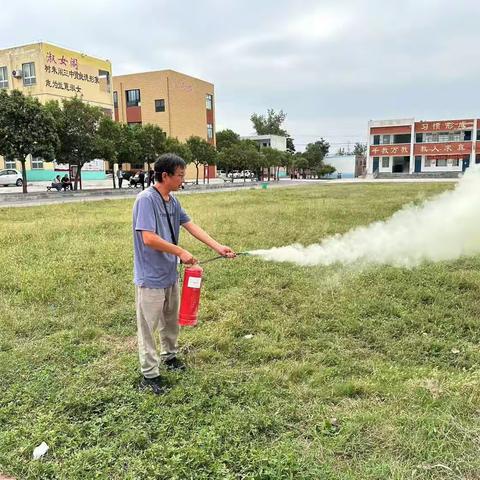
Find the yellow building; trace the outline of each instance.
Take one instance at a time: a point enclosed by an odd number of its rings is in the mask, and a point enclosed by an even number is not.
[[[103,60],[47,43],[37,43],[0,50],[0,88],[5,88],[9,90],[17,89],[28,95],[36,97],[43,103],[49,100],[59,100],[79,96],[87,103],[98,106],[111,116],[113,112],[113,98],[111,84],[111,63],[107,60]],[[26,163],[28,180],[52,180],[54,173],[54,164],[37,159],[29,158]],[[93,162],[86,168],[82,169],[82,177],[86,179],[105,178],[102,162]],[[0,168],[21,168],[20,162],[6,161],[0,156]]]
[[[131,74],[113,77],[113,87],[115,120],[123,123],[134,124],[152,124],[157,125],[169,136],[184,141],[193,135],[200,137],[215,145],[215,129],[214,84],[171,70]],[[208,169],[200,167],[200,179],[207,175],[211,178],[215,176],[215,166]],[[189,165],[186,174],[189,179],[195,178],[196,170],[193,165]],[[144,168],[144,166],[132,164],[125,168]]]

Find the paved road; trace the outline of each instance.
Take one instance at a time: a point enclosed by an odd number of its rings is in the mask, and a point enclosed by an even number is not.
[[[83,191],[69,192],[46,191],[46,187],[51,182],[36,182],[28,185],[29,194],[23,195],[21,187],[0,187],[0,207],[11,207],[32,206],[49,204],[94,201],[124,198],[131,198],[137,195],[141,190],[132,188],[112,189],[111,180],[84,182]],[[283,179],[277,182],[267,182],[269,188],[304,186],[316,184],[330,185],[337,184],[393,183],[399,183],[455,182],[459,179],[394,179],[376,180],[362,179],[318,180],[297,180]],[[229,182],[225,183],[220,179],[213,179],[209,185],[188,185],[180,194],[204,193],[216,191],[224,191],[246,189],[260,189],[263,182],[256,182],[237,180],[233,183]]]

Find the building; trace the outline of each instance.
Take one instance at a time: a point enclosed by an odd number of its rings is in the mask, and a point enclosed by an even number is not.
[[[214,84],[171,70],[162,70],[151,72],[130,74],[113,77],[114,94],[114,110],[115,120],[129,125],[140,124],[151,124],[158,125],[168,136],[176,138],[181,141],[185,141],[191,136],[198,136],[215,145],[215,127]],[[215,176],[215,166],[201,169],[200,178]],[[189,165],[186,174],[187,178],[195,178],[196,170],[193,165]],[[127,169],[146,168],[143,164],[132,164],[124,166]]]
[[[280,135],[266,134],[267,135],[244,136],[240,136],[241,140],[250,140],[254,142],[261,148],[272,148],[283,152],[287,151],[287,137],[281,136]],[[278,177],[287,177],[287,169],[284,167],[278,167]],[[269,169],[264,169],[263,175],[270,177]]]
[[[37,43],[0,50],[0,87],[10,90],[17,89],[28,95],[38,98],[41,103],[51,100],[58,100],[79,96],[86,102],[101,108],[109,115],[113,115],[113,98],[111,84],[111,63],[107,60],[103,60],[78,52],[47,43]],[[64,169],[51,162],[45,162],[40,158],[27,158],[26,167],[28,181],[43,180],[53,180],[55,167],[60,171]],[[84,166],[82,170],[82,177],[86,179],[105,178],[103,162],[96,161]],[[21,168],[21,164],[12,159],[4,159],[0,156],[0,168]]]
[[[255,142],[262,148],[273,148],[282,151],[287,151],[287,137],[282,136],[278,135],[273,135],[267,134],[269,135],[244,136],[241,137],[242,140],[251,140]]]
[[[480,164],[480,135],[477,129],[480,125],[480,120],[474,119],[423,121],[416,121],[412,119],[370,121],[368,125],[367,174],[382,178],[400,176],[426,176],[455,177],[462,173],[474,161]]]

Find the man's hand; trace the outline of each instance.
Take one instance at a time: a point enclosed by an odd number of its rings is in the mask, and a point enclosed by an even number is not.
[[[180,259],[183,264],[192,265],[198,263],[198,260],[194,258],[192,254],[189,252],[183,249],[179,256]]]
[[[220,245],[214,250],[220,255],[228,258],[232,258],[236,257],[236,253],[229,247],[224,245]]]

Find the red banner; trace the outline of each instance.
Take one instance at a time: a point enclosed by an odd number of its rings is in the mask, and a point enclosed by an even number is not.
[[[434,122],[415,122],[415,132],[424,132],[447,131],[469,130],[473,129],[474,122],[473,119],[466,120],[438,121]]]
[[[386,146],[380,145],[374,145],[370,146],[370,156],[410,156],[410,144],[402,145],[390,145]]]
[[[414,155],[431,155],[440,154],[442,155],[455,154],[459,155],[464,154],[470,154],[472,151],[472,142],[447,142],[443,143],[437,143],[415,144],[414,149]]]

